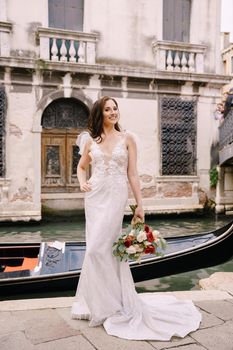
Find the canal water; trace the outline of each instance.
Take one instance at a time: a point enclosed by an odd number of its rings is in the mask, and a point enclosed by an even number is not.
[[[52,241],[56,240],[63,241],[80,241],[85,240],[85,221],[84,216],[54,217],[49,219],[45,219],[38,223],[12,224],[6,224],[0,223],[0,242],[29,242]],[[189,217],[184,216],[148,217],[146,219],[147,224],[151,225],[154,229],[158,229],[164,237],[179,236],[212,231],[224,225],[233,220],[233,216],[226,216],[224,215],[218,216],[210,215],[205,215]],[[233,271],[233,259],[223,264],[212,267],[179,274],[137,283],[136,284],[137,292],[161,291],[195,290],[199,289],[198,281],[203,278],[207,278],[213,273],[219,271]],[[40,295],[21,295],[20,298],[37,297],[62,296],[67,295],[72,296],[76,291],[68,291],[60,293],[52,293]],[[129,219],[123,223],[123,230],[129,225]]]

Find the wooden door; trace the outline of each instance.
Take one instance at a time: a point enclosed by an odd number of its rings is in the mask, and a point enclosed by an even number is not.
[[[42,193],[52,193],[63,192],[61,193],[75,192],[79,191],[79,185],[76,173],[77,165],[80,158],[78,145],[76,147],[76,141],[78,134],[84,130],[87,126],[89,111],[87,107],[84,103],[73,98],[60,98],[50,103],[46,108],[42,116],[42,166]]]
[[[75,192],[79,191],[79,185],[76,171],[78,162],[80,158],[78,146],[76,144],[76,140],[77,136],[80,131],[76,129],[69,130],[65,129],[56,129],[50,130],[43,129],[42,136],[42,193]]]

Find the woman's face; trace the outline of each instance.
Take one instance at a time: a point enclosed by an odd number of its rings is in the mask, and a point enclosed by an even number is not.
[[[111,100],[107,100],[104,106],[103,111],[103,122],[104,126],[106,126],[115,125],[119,120],[119,113],[118,108],[114,101],[110,99]]]

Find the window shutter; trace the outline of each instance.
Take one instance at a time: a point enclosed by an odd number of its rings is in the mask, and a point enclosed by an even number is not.
[[[185,42],[189,42],[190,20],[191,0],[164,0],[163,3],[163,40],[172,41]]]
[[[49,26],[51,27],[65,29],[69,30],[82,31],[83,29],[83,12],[84,4],[83,0],[49,0]]]
[[[65,29],[65,1],[63,0],[49,0],[49,26],[54,28],[58,28]]]
[[[65,12],[65,29],[68,29],[78,31],[83,31],[83,0],[68,0],[66,1]]]

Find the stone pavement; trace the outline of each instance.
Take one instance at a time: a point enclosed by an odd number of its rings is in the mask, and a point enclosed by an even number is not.
[[[4,301],[0,302],[0,350],[7,350],[98,350],[160,350],[164,349],[175,350],[233,350],[233,273],[227,273],[227,283],[225,283],[225,290],[216,287],[216,278],[214,279],[215,289],[202,290],[198,291],[174,292],[166,292],[182,299],[192,299],[201,312],[203,319],[199,330],[191,333],[183,339],[175,338],[168,342],[154,341],[130,341],[107,335],[102,326],[90,328],[87,321],[75,320],[71,319],[70,309],[74,297]],[[211,285],[207,283],[207,289]],[[222,283],[222,275],[220,279]]]

